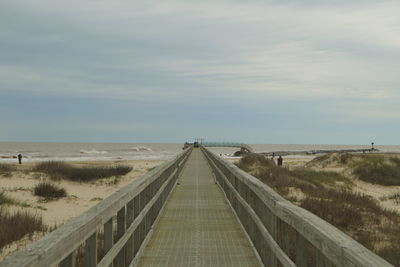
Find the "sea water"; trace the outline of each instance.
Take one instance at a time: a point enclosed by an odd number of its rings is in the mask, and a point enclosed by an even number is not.
[[[137,143],[52,143],[30,142],[0,142],[0,162],[11,162],[15,161],[18,154],[23,154],[23,161],[46,161],[50,160],[63,161],[76,161],[99,160],[166,160],[170,159],[182,151],[183,144],[161,144],[151,143],[153,144]]]
[[[15,162],[17,154],[23,154],[23,161],[46,161],[51,160],[74,161],[101,160],[169,160],[182,151],[183,144],[149,143],[59,143],[25,142],[0,142],[0,162]],[[249,144],[255,152],[295,151],[326,150],[355,149],[367,149],[371,147],[367,145],[315,145],[271,144]],[[222,148],[211,148],[211,150],[225,157],[231,157],[234,152],[239,148]],[[378,146],[374,147],[384,152],[400,152],[400,146]]]

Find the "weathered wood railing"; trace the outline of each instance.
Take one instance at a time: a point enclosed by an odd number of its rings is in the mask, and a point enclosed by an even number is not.
[[[192,149],[188,148],[174,159],[165,163],[124,187],[86,212],[26,248],[11,255],[0,263],[0,267],[49,267],[53,266],[68,267],[76,266],[77,262],[81,266],[93,267],[98,266],[106,267],[110,266],[119,267],[129,266],[136,259],[135,257],[142,248],[142,244],[152,227],[176,182],[179,174]]]
[[[206,149],[202,148],[215,174],[218,183],[222,189],[253,244],[264,265],[269,267],[282,266],[316,267],[345,266],[365,266],[376,267],[393,266],[330,224],[309,212],[287,201],[266,185],[250,175]]]

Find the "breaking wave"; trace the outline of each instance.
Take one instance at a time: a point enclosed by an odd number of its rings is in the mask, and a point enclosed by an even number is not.
[[[144,151],[148,151],[150,152],[154,151],[150,148],[143,146],[140,146],[136,147],[132,147],[131,150],[137,152]]]
[[[90,150],[82,150],[84,149],[80,150],[80,153],[83,154],[106,154],[109,152],[105,151],[98,151],[94,149]]]

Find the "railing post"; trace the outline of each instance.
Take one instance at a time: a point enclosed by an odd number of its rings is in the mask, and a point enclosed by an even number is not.
[[[140,245],[140,225],[135,229],[133,237],[134,241],[134,255],[135,257],[138,251],[139,251]],[[134,219],[138,217],[140,213],[140,195],[137,195],[134,199]]]
[[[112,217],[104,224],[103,229],[104,227],[104,252],[106,255],[108,251],[112,248],[113,244],[113,219]],[[112,267],[112,264],[111,265]]]
[[[126,257],[125,264],[126,266],[130,266],[129,265],[133,259],[133,236],[132,234],[129,238],[128,242],[127,240],[125,255]],[[126,217],[126,228],[129,228],[132,223],[134,219],[134,207],[133,198],[132,200],[128,202],[127,206]]]
[[[76,263],[75,252],[73,252],[67,256],[64,260],[60,262],[60,267],[75,267]]]
[[[142,245],[145,238],[145,229],[146,221],[146,217],[145,215],[139,227],[140,231],[139,230],[140,240],[140,246]],[[144,190],[139,194],[141,210],[141,212],[147,203],[146,200],[146,190]]]
[[[279,220],[277,224],[278,227],[277,236],[278,243],[284,252],[288,255],[289,255],[289,232],[288,225],[283,221],[279,219],[277,220]]]
[[[125,206],[119,210],[117,214],[117,234],[115,242],[116,241],[117,241],[124,235],[125,231]],[[125,249],[123,248],[118,254],[114,262],[114,267],[125,267]]]
[[[88,267],[96,267],[97,265],[97,249],[96,245],[97,239],[97,233],[95,232],[86,240],[85,249],[85,266]]]
[[[274,240],[277,241],[277,221],[278,219],[271,211],[270,216],[270,233]],[[276,255],[273,252],[272,254],[272,250],[271,249],[271,253],[270,266],[273,267],[277,267],[278,265],[278,263]]]
[[[307,267],[307,256],[306,241],[303,236],[302,236],[298,233],[297,232],[296,251],[296,265],[299,267]]]

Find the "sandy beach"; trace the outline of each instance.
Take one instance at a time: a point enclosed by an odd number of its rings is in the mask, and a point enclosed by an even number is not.
[[[85,167],[119,165],[127,165],[133,167],[132,171],[125,175],[120,177],[113,177],[100,179],[92,182],[76,182],[65,180],[53,181],[45,174],[31,171],[33,166],[37,163],[31,162],[23,163],[22,165],[12,164],[17,169],[9,173],[0,175],[0,192],[3,191],[9,196],[18,201],[18,204],[5,206],[9,211],[26,210],[32,213],[42,216],[44,224],[54,229],[60,226],[89,209],[121,188],[144,174],[156,166],[165,161],[163,160],[100,160],[96,161],[85,161],[67,162],[77,167]],[[353,183],[351,187],[353,191],[360,192],[370,196],[377,200],[382,207],[400,213],[400,205],[386,197],[400,192],[400,186],[385,186],[373,184],[361,181],[352,177]],[[42,181],[50,181],[67,190],[67,197],[55,200],[47,200],[33,195],[33,187]],[[36,233],[31,237],[26,237],[7,246],[0,251],[0,260],[11,253],[24,247],[28,244],[41,238],[43,234]],[[302,168],[316,156],[306,155],[296,155],[294,156],[285,156],[283,166],[290,169]],[[333,171],[347,175],[345,166],[335,165],[320,166],[315,165],[309,168],[320,171]],[[232,163],[236,162],[241,158],[225,158]],[[393,156],[393,154],[388,154],[388,156]]]
[[[65,180],[53,181],[46,175],[41,173],[30,171],[35,163],[12,164],[18,169],[6,175],[0,175],[0,192],[2,191],[10,197],[18,201],[18,204],[5,206],[6,209],[12,212],[18,210],[25,210],[38,215],[42,216],[44,224],[50,227],[55,228],[60,226],[89,209],[121,188],[144,174],[158,165],[164,162],[163,160],[115,160],[113,161],[90,161],[70,162],[68,163],[78,167],[121,165],[127,165],[133,167],[132,171],[126,175],[119,177],[115,177],[105,178],[91,182],[75,182]],[[67,197],[55,200],[46,200],[33,194],[33,187],[42,181],[49,181],[63,188],[67,191]],[[40,235],[35,235],[31,238],[25,238],[6,247],[0,252],[0,260],[10,253],[23,247],[28,243],[41,237]]]

